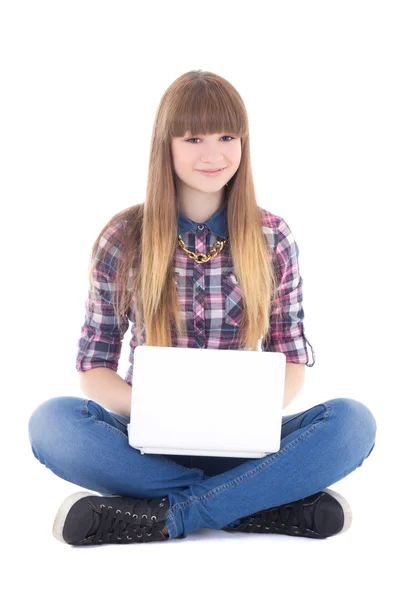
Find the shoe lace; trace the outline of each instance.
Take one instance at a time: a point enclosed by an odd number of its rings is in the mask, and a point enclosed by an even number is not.
[[[312,526],[312,514],[310,511],[305,517],[305,507],[301,499],[295,502],[284,504],[284,505],[260,511],[244,519],[243,529],[251,531],[256,531],[261,528],[278,532],[290,530],[293,533],[305,533],[306,530],[310,530]]]
[[[99,517],[99,524],[95,533],[89,536],[88,539],[97,543],[114,541],[113,542],[121,541],[126,535],[126,539],[130,541],[134,538],[140,539],[144,536],[151,537],[156,530],[160,532],[164,525],[164,521],[157,521],[157,515],[151,515],[149,523],[147,514],[141,514],[139,522],[139,514],[146,511],[148,505],[146,501],[138,500],[133,506],[133,513],[126,511],[123,515],[121,510],[109,505],[100,504],[100,508],[95,507],[92,503],[92,507]],[[158,506],[164,506],[161,502]]]

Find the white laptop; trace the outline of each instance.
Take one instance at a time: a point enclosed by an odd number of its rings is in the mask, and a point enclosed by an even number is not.
[[[271,352],[152,346],[143,345],[135,347],[133,372],[130,422],[127,427],[129,444],[143,453],[229,457],[261,458],[280,449],[286,363],[285,353]]]

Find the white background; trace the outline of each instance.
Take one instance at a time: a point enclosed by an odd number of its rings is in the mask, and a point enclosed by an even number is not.
[[[202,597],[265,598],[272,592],[280,598],[331,598],[382,593],[395,584],[392,556],[388,548],[397,535],[395,486],[398,475],[397,447],[399,330],[398,206],[399,202],[399,3],[384,1],[221,2],[140,4],[133,2],[45,1],[23,2],[3,2],[0,9],[2,280],[2,368],[3,546],[8,559],[1,586],[12,585],[7,598],[28,594],[42,598],[99,597]],[[76,548],[56,542],[50,531],[60,501],[80,488],[55,476],[34,458],[29,444],[27,425],[30,414],[41,402],[56,395],[82,395],[74,365],[88,286],[87,269],[91,246],[104,224],[118,211],[144,200],[150,140],[155,111],[166,88],[180,75],[192,69],[210,70],[229,80],[240,92],[249,114],[251,160],[259,205],[287,220],[299,246],[304,298],[305,332],[316,353],[316,366],[306,369],[305,387],[285,413],[294,413],[334,397],[352,397],[366,403],[379,423],[375,449],[363,466],[332,487],[347,497],[353,509],[353,525],[346,534],[320,541],[282,536],[247,536],[202,529],[183,540],[162,544]],[[123,378],[129,365],[129,332],[125,338],[118,372]],[[242,415],[250,428],[253,415]]]

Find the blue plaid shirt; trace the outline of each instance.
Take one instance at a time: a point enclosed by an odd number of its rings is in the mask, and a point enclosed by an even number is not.
[[[176,331],[172,327],[172,345],[197,348],[239,349],[239,328],[243,312],[243,300],[241,290],[235,275],[228,242],[222,251],[215,257],[204,263],[196,263],[177,245],[174,260],[175,279],[181,306],[187,321],[187,333],[178,340]],[[94,278],[96,293],[93,298],[89,289],[85,306],[86,311],[77,346],[76,371],[84,371],[98,367],[105,367],[117,371],[124,335],[131,322],[129,367],[124,379],[131,386],[132,380],[135,346],[147,343],[143,317],[139,333],[135,323],[133,310],[135,294],[128,312],[123,319],[123,331],[119,332],[115,315],[111,302],[116,272],[116,262],[119,250],[115,235],[119,228],[126,226],[127,220],[105,230],[99,245],[106,248],[107,253],[103,260],[95,261]],[[262,215],[262,228],[268,242],[273,248],[279,283],[279,292],[282,314],[278,315],[275,303],[270,310],[270,334],[261,340],[260,350],[285,353],[287,362],[302,363],[311,368],[315,363],[315,352],[305,335],[302,284],[298,259],[299,249],[291,231],[285,220],[260,207]],[[225,239],[228,233],[226,200],[216,213],[205,223],[196,223],[179,211],[178,230],[188,250],[198,253],[207,253],[219,237]],[[309,363],[307,344],[311,347],[313,362]]]

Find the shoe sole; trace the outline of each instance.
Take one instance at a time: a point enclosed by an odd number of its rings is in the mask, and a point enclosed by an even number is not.
[[[340,494],[336,491],[325,487],[322,491],[330,495],[337,500],[340,504],[344,513],[344,524],[342,529],[337,533],[329,537],[334,537],[335,535],[339,535],[345,533],[350,527],[352,523],[352,510],[347,500]]]
[[[66,498],[60,506],[58,510],[54,520],[52,532],[55,538],[61,542],[67,544],[67,543],[64,539],[62,534],[66,518],[70,510],[75,503],[80,499],[89,496],[97,495],[95,493],[83,492],[76,492]]]

